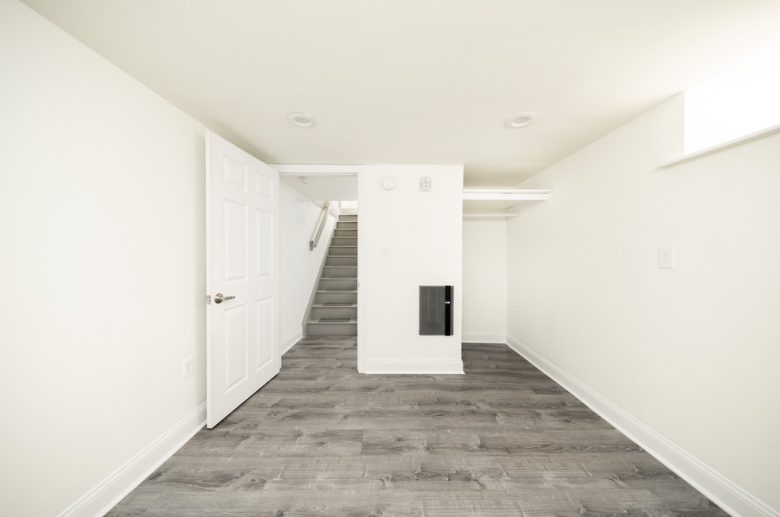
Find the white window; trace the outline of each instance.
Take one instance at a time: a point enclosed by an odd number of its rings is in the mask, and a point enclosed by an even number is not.
[[[772,49],[766,48],[754,53],[751,57],[726,73],[687,90],[685,94],[685,135],[684,150],[686,155],[728,142],[765,129],[780,124],[780,48],[776,47]]]

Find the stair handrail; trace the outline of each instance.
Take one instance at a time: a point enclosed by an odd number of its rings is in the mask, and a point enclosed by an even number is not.
[[[312,251],[316,248],[318,244],[326,223],[329,210],[330,201],[326,201],[321,216],[321,220],[318,226],[316,233],[310,241],[310,251]]]

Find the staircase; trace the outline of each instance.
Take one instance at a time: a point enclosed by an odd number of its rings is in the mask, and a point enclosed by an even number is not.
[[[307,336],[357,336],[357,326],[357,215],[350,215],[341,214],[338,220],[318,283],[307,323]]]

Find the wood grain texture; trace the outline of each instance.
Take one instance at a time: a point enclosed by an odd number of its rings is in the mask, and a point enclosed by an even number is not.
[[[107,515],[114,516],[330,516],[439,517],[462,516],[653,516],[724,517],[728,515],[505,345],[463,345],[464,375],[361,375],[356,372],[356,342],[354,337],[322,337],[302,340],[284,356],[280,374],[212,430],[202,430]]]

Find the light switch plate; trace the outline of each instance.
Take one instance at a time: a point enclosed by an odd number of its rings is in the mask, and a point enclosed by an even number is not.
[[[675,269],[675,246],[661,246],[658,250],[658,267],[662,268]]]
[[[430,191],[431,189],[431,177],[420,177],[420,191]]]

